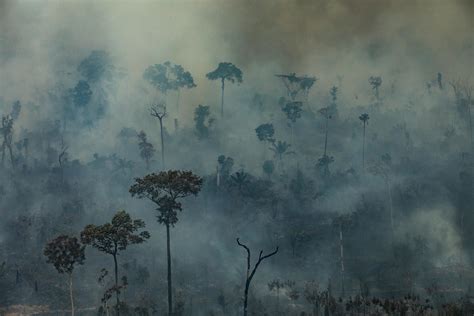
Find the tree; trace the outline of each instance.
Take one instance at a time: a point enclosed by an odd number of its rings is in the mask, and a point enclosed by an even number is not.
[[[265,174],[270,177],[273,174],[275,167],[273,160],[265,160],[262,166],[262,168]]]
[[[166,105],[162,104],[159,104],[151,107],[151,116],[155,117],[159,120],[160,126],[161,149],[162,157],[162,167],[164,170],[165,166],[165,156],[164,145],[163,124],[163,120],[167,115],[166,109]]]
[[[344,253],[344,249],[343,232],[345,228],[351,225],[352,218],[351,214],[345,214],[337,216],[334,220],[333,225],[338,229],[339,235],[340,260],[341,276],[341,296],[344,297],[345,293],[345,284],[344,280],[345,276]]]
[[[382,155],[380,161],[379,161],[371,167],[369,171],[370,171],[375,175],[381,176],[386,185],[388,194],[389,201],[390,221],[391,230],[393,239],[394,235],[394,230],[393,207],[393,202],[391,188],[391,176],[392,162],[390,154],[386,153],[387,154]]]
[[[198,105],[195,110],[194,113],[195,129],[196,127],[197,134],[200,139],[207,138],[209,135],[209,129],[212,124],[214,120],[214,119],[209,117],[210,115],[210,107],[208,106]]]
[[[15,160],[13,154],[12,148],[13,130],[13,121],[14,121],[11,115],[7,115],[2,117],[2,124],[0,128],[3,137],[2,150],[2,166],[4,165],[5,153],[6,149],[8,149],[10,156],[11,164],[14,169],[15,167]]]
[[[160,92],[166,95],[170,91],[177,91],[177,108],[179,111],[179,98],[181,89],[185,88],[190,89],[196,87],[194,80],[190,72],[185,70],[181,65],[175,64],[167,61],[162,64],[157,64],[150,66],[144,71],[143,78],[147,81]]]
[[[141,244],[151,237],[148,231],[139,231],[146,226],[145,225],[144,221],[140,219],[133,220],[129,214],[123,210],[116,213],[113,217],[110,223],[106,223],[98,226],[91,224],[87,225],[81,233],[81,240],[84,244],[89,245],[104,253],[112,256],[114,261],[114,267],[115,285],[109,292],[115,292],[116,296],[116,301],[117,315],[119,314],[120,304],[120,292],[121,288],[118,283],[118,262],[117,258],[120,252],[126,250],[128,246],[135,244]]]
[[[283,156],[291,154],[295,154],[294,153],[293,151],[289,151],[289,148],[292,146],[284,141],[278,141],[272,143],[272,147],[270,147],[270,151],[271,149],[274,153],[275,158],[278,158],[280,162],[282,160]]]
[[[225,116],[224,115],[224,96],[225,80],[229,81],[233,84],[236,80],[238,83],[242,83],[242,71],[236,66],[229,62],[221,62],[218,66],[214,71],[210,72],[206,75],[207,79],[211,80],[215,80],[220,79],[221,81],[221,117]]]
[[[313,307],[313,315],[315,316],[319,315],[319,311],[321,298],[322,294],[319,289],[319,285],[316,281],[312,280],[313,281],[305,282],[303,294],[307,302],[311,304]]]
[[[279,305],[279,301],[280,291],[285,288],[286,284],[287,283],[279,280],[280,279],[276,279],[268,283],[268,287],[270,292],[276,292],[277,297],[276,310],[276,314],[278,315],[280,314]]]
[[[363,143],[362,154],[363,170],[365,170],[365,139],[366,129],[366,125],[368,125],[369,117],[370,116],[366,113],[364,113],[360,115],[359,118],[363,123]]]
[[[146,164],[146,168],[149,169],[149,163],[152,158],[154,155],[155,150],[152,144],[147,141],[147,136],[145,132],[141,131],[137,136],[139,140],[140,157],[141,155],[142,159],[144,159]]]
[[[225,155],[221,155],[218,157],[217,176],[217,186],[220,186],[221,178],[225,180],[229,177],[230,173],[231,173],[234,162],[233,158],[229,157],[226,157]]]
[[[131,186],[129,191],[133,197],[148,199],[156,204],[158,212],[158,222],[166,226],[167,250],[168,282],[168,311],[169,315],[173,315],[172,292],[171,257],[170,244],[170,227],[173,227],[178,221],[178,211],[182,211],[182,204],[177,200],[192,195],[196,196],[201,189],[203,181],[202,178],[194,174],[190,171],[170,170],[168,171],[163,171],[157,174],[153,173],[141,178],[136,178],[135,183]]]
[[[65,235],[61,235],[48,242],[44,250],[44,254],[47,258],[47,262],[53,264],[59,274],[67,274],[69,281],[69,289],[71,309],[71,315],[74,316],[75,311],[74,309],[73,288],[72,275],[75,265],[83,265],[85,258],[85,246],[81,244],[77,238]]]
[[[295,101],[298,99],[301,101],[307,101],[309,91],[317,80],[317,77],[301,76],[297,76],[295,72],[290,74],[279,74],[275,76],[281,79],[287,90],[288,97],[293,101]],[[299,94],[302,97],[298,97]]]
[[[91,99],[93,93],[87,81],[81,80],[80,79],[76,86],[72,89],[71,94],[74,105],[79,108],[83,107],[89,103]]]
[[[231,181],[231,185],[237,187],[238,191],[242,194],[244,193],[243,189],[250,183],[250,175],[244,171],[242,170],[235,173],[230,177]]]
[[[245,244],[241,243],[239,238],[236,239],[238,245],[245,249],[247,253],[247,263],[246,278],[244,296],[244,311],[242,315],[247,316],[248,312],[247,310],[248,304],[248,293],[251,282],[258,268],[262,261],[268,258],[277,254],[279,247],[277,246],[275,250],[267,255],[263,255],[263,250],[260,250],[259,257],[252,270],[251,269],[251,253],[249,248]]]
[[[289,125],[291,129],[291,139],[293,143],[294,141],[294,123],[295,125],[297,119],[301,117],[302,109],[302,102],[298,101],[294,101],[290,102],[287,102],[283,108],[282,107],[282,111],[286,114],[287,118],[289,121]]]
[[[112,63],[112,60],[110,56],[106,51],[100,50],[93,50],[89,56],[81,61],[77,69],[80,74],[87,79],[88,82],[95,83],[104,80],[108,81],[112,81],[115,74],[116,70]]]
[[[379,76],[371,76],[368,80],[370,85],[371,85],[375,95],[377,101],[379,101],[380,100],[379,95],[379,89],[382,83],[382,78]]]
[[[265,124],[262,124],[258,126],[255,130],[258,140],[264,142],[273,142],[274,140],[273,135],[274,137],[274,129],[273,124],[269,123]]]

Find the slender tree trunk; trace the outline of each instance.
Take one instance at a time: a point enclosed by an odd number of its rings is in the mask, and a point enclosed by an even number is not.
[[[389,197],[389,201],[390,217],[390,221],[392,233],[392,237],[393,239],[394,229],[393,210],[393,203],[391,189],[390,180],[388,179],[386,179],[387,188]]]
[[[71,316],[74,316],[75,312],[74,302],[73,295],[72,275],[72,274],[73,273],[69,273],[69,290],[70,294],[71,312]]]
[[[343,244],[343,240],[342,223],[339,228],[340,242],[340,251],[341,269],[341,284],[342,296],[343,298],[345,294],[344,279],[344,261]]]
[[[223,119],[224,115],[224,86],[225,88],[224,78],[222,78],[221,81],[222,85],[221,86],[221,116]]]
[[[9,145],[8,148],[11,162],[12,168],[15,169],[15,163],[14,159],[11,145]]]
[[[161,147],[162,163],[162,167],[164,171],[165,167],[165,162],[164,143],[163,128],[162,119],[163,118],[159,119],[160,125],[160,129],[161,143]]]
[[[472,122],[471,107],[471,102],[472,101],[468,100],[468,104],[469,122],[470,132],[471,150],[471,155],[474,154],[474,150],[473,133],[473,126]]]
[[[118,265],[116,252],[113,256],[114,260],[114,268],[115,280],[116,298],[116,304],[117,316],[119,316],[120,312],[119,313],[120,304],[118,288]]]
[[[172,316],[173,315],[172,294],[172,280],[171,265],[171,261],[170,240],[170,228],[169,224],[166,224],[167,242],[167,265],[168,271],[167,275],[168,289],[168,316]]]
[[[326,117],[326,121],[325,134],[325,140],[324,151],[324,155],[325,157],[327,153],[327,149],[328,135],[328,123],[329,119],[330,118]]]
[[[251,280],[248,278],[247,278],[245,287],[244,298],[244,311],[243,315],[246,316],[247,316],[248,312],[248,294],[250,282]]]
[[[366,125],[364,121],[363,130],[363,150],[362,154],[363,162],[363,171],[365,171],[365,137]]]
[[[177,113],[178,118],[179,116],[179,107],[180,103],[179,105],[180,97],[180,89],[178,89],[177,92],[177,99],[176,103]]]

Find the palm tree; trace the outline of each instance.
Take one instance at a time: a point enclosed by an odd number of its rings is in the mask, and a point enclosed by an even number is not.
[[[360,115],[359,118],[363,123],[363,145],[362,156],[363,168],[365,171],[365,141],[366,125],[368,124],[369,116],[367,113],[364,113]]]
[[[283,157],[284,156],[290,154],[294,154],[294,151],[289,151],[289,149],[291,146],[291,145],[284,141],[274,141],[276,142],[272,142],[272,147],[270,147],[270,151],[271,149],[274,153],[275,158],[277,158],[281,161]]]
[[[206,76],[209,80],[214,80],[221,79],[221,117],[225,116],[224,115],[224,96],[225,80],[229,81],[233,83],[236,81],[241,84],[242,80],[242,71],[236,66],[229,62],[221,62],[218,66],[214,71],[208,73]]]

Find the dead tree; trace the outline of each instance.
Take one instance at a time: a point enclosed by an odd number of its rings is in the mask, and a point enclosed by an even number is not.
[[[251,269],[251,253],[249,248],[245,245],[240,242],[239,238],[236,239],[238,245],[242,247],[246,250],[247,254],[247,266],[246,279],[244,297],[244,316],[247,316],[248,296],[249,287],[257,269],[263,260],[268,258],[274,255],[278,252],[279,248],[277,245],[276,249],[273,252],[266,255],[263,255],[263,250],[260,250],[260,251],[257,263],[254,266],[252,270]]]
[[[160,104],[151,107],[151,116],[158,118],[160,125],[161,146],[162,164],[163,171],[165,168],[165,160],[164,147],[163,126],[163,118],[167,115],[166,111],[166,107],[164,104]]]

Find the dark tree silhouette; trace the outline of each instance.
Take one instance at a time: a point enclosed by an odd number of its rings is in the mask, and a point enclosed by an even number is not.
[[[344,246],[343,231],[352,224],[352,214],[344,214],[338,216],[334,219],[333,224],[337,229],[339,234],[340,261],[341,284],[341,294],[343,298],[345,294],[345,274],[344,251]]]
[[[82,60],[77,69],[80,74],[87,79],[88,82],[95,83],[101,81],[101,80],[112,81],[115,74],[116,70],[112,63],[112,59],[110,55],[105,51],[99,50],[95,50],[86,58]]]
[[[239,238],[236,239],[238,245],[245,249],[247,253],[247,263],[246,278],[244,296],[244,311],[242,315],[247,316],[248,313],[247,309],[248,305],[248,293],[251,282],[258,268],[262,261],[278,253],[279,248],[277,245],[276,250],[266,255],[263,255],[263,250],[260,251],[258,259],[251,271],[251,253],[249,248],[244,244],[240,242]]]
[[[377,101],[379,101],[380,100],[379,95],[379,89],[382,83],[382,78],[379,76],[371,76],[368,81],[374,91],[375,96]]]
[[[175,64],[167,61],[162,64],[156,64],[148,67],[143,74],[143,78],[147,81],[159,91],[166,95],[170,91],[177,91],[176,107],[179,112],[179,101],[181,89],[185,88],[190,89],[196,87],[194,80],[190,72],[185,70],[181,65]]]
[[[14,120],[11,115],[7,115],[2,117],[2,124],[0,128],[1,133],[3,137],[2,150],[2,166],[4,166],[5,155],[5,151],[8,149],[10,155],[10,159],[12,167],[13,168],[15,168],[15,160],[13,154],[12,146],[13,132],[13,124]]]
[[[151,237],[147,231],[139,231],[146,226],[142,219],[133,220],[127,212],[123,210],[116,213],[113,217],[110,223],[97,226],[92,224],[87,225],[81,233],[81,240],[84,244],[89,245],[104,253],[112,256],[114,261],[114,276],[115,284],[113,290],[110,291],[116,293],[117,316],[119,314],[120,306],[120,292],[121,288],[118,283],[118,262],[117,258],[120,252],[126,250],[128,246],[135,244],[141,244]]]
[[[173,227],[178,221],[178,211],[182,211],[182,204],[177,200],[192,195],[196,196],[201,189],[203,181],[202,178],[194,174],[190,171],[170,170],[161,172],[157,174],[153,173],[141,178],[136,178],[135,183],[131,186],[129,191],[133,197],[144,198],[148,199],[157,205],[158,215],[158,222],[166,226],[167,250],[168,280],[168,311],[169,315],[173,315],[172,292],[171,253],[170,248],[170,227]]]
[[[274,140],[273,135],[274,137],[274,129],[273,124],[269,123],[265,124],[262,124],[258,126],[255,130],[257,137],[260,141],[267,142],[273,142]]]
[[[48,242],[44,250],[44,254],[47,258],[47,262],[53,264],[59,274],[67,274],[69,281],[69,290],[71,309],[71,315],[74,316],[75,310],[74,305],[73,286],[72,275],[75,265],[83,265],[85,258],[85,246],[81,244],[77,238],[65,235],[61,235]]]
[[[162,167],[164,170],[165,166],[165,154],[164,143],[163,124],[163,120],[167,115],[166,109],[166,105],[162,104],[159,104],[151,107],[151,116],[155,117],[159,120],[160,128],[161,151],[162,157]]]
[[[194,116],[195,126],[197,134],[200,139],[207,138],[209,135],[209,129],[212,124],[214,120],[213,118],[210,118],[210,107],[208,106],[198,105],[195,110],[194,112]]]
[[[366,126],[368,123],[370,117],[369,116],[367,113],[364,113],[360,115],[359,118],[363,123],[363,141],[362,154],[363,170],[365,170],[365,140],[366,130]]]
[[[293,151],[289,151],[289,148],[292,146],[284,141],[276,141],[272,143],[272,147],[270,147],[270,150],[274,152],[275,159],[276,158],[280,159],[278,160],[281,161],[283,157],[283,156],[296,153]]]
[[[275,76],[281,79],[287,90],[288,97],[293,101],[299,99],[306,102],[309,91],[317,80],[317,78],[315,77],[301,76],[297,76],[295,72],[290,74],[279,74]],[[302,96],[300,97],[297,96],[302,94]]]
[[[242,80],[242,71],[236,66],[229,62],[221,62],[218,66],[214,71],[210,72],[206,75],[207,79],[211,80],[215,80],[220,79],[221,81],[221,117],[225,116],[224,115],[224,96],[225,80],[230,81],[232,84],[236,81],[241,84]]]
[[[137,136],[139,140],[140,157],[141,155],[142,159],[144,159],[146,164],[146,168],[149,169],[149,165],[150,161],[154,155],[155,149],[154,149],[152,144],[147,141],[147,136],[145,132],[141,131]]]
[[[72,90],[71,93],[72,100],[74,105],[79,108],[82,107],[86,106],[90,101],[93,93],[87,81],[81,80],[80,80]]]

